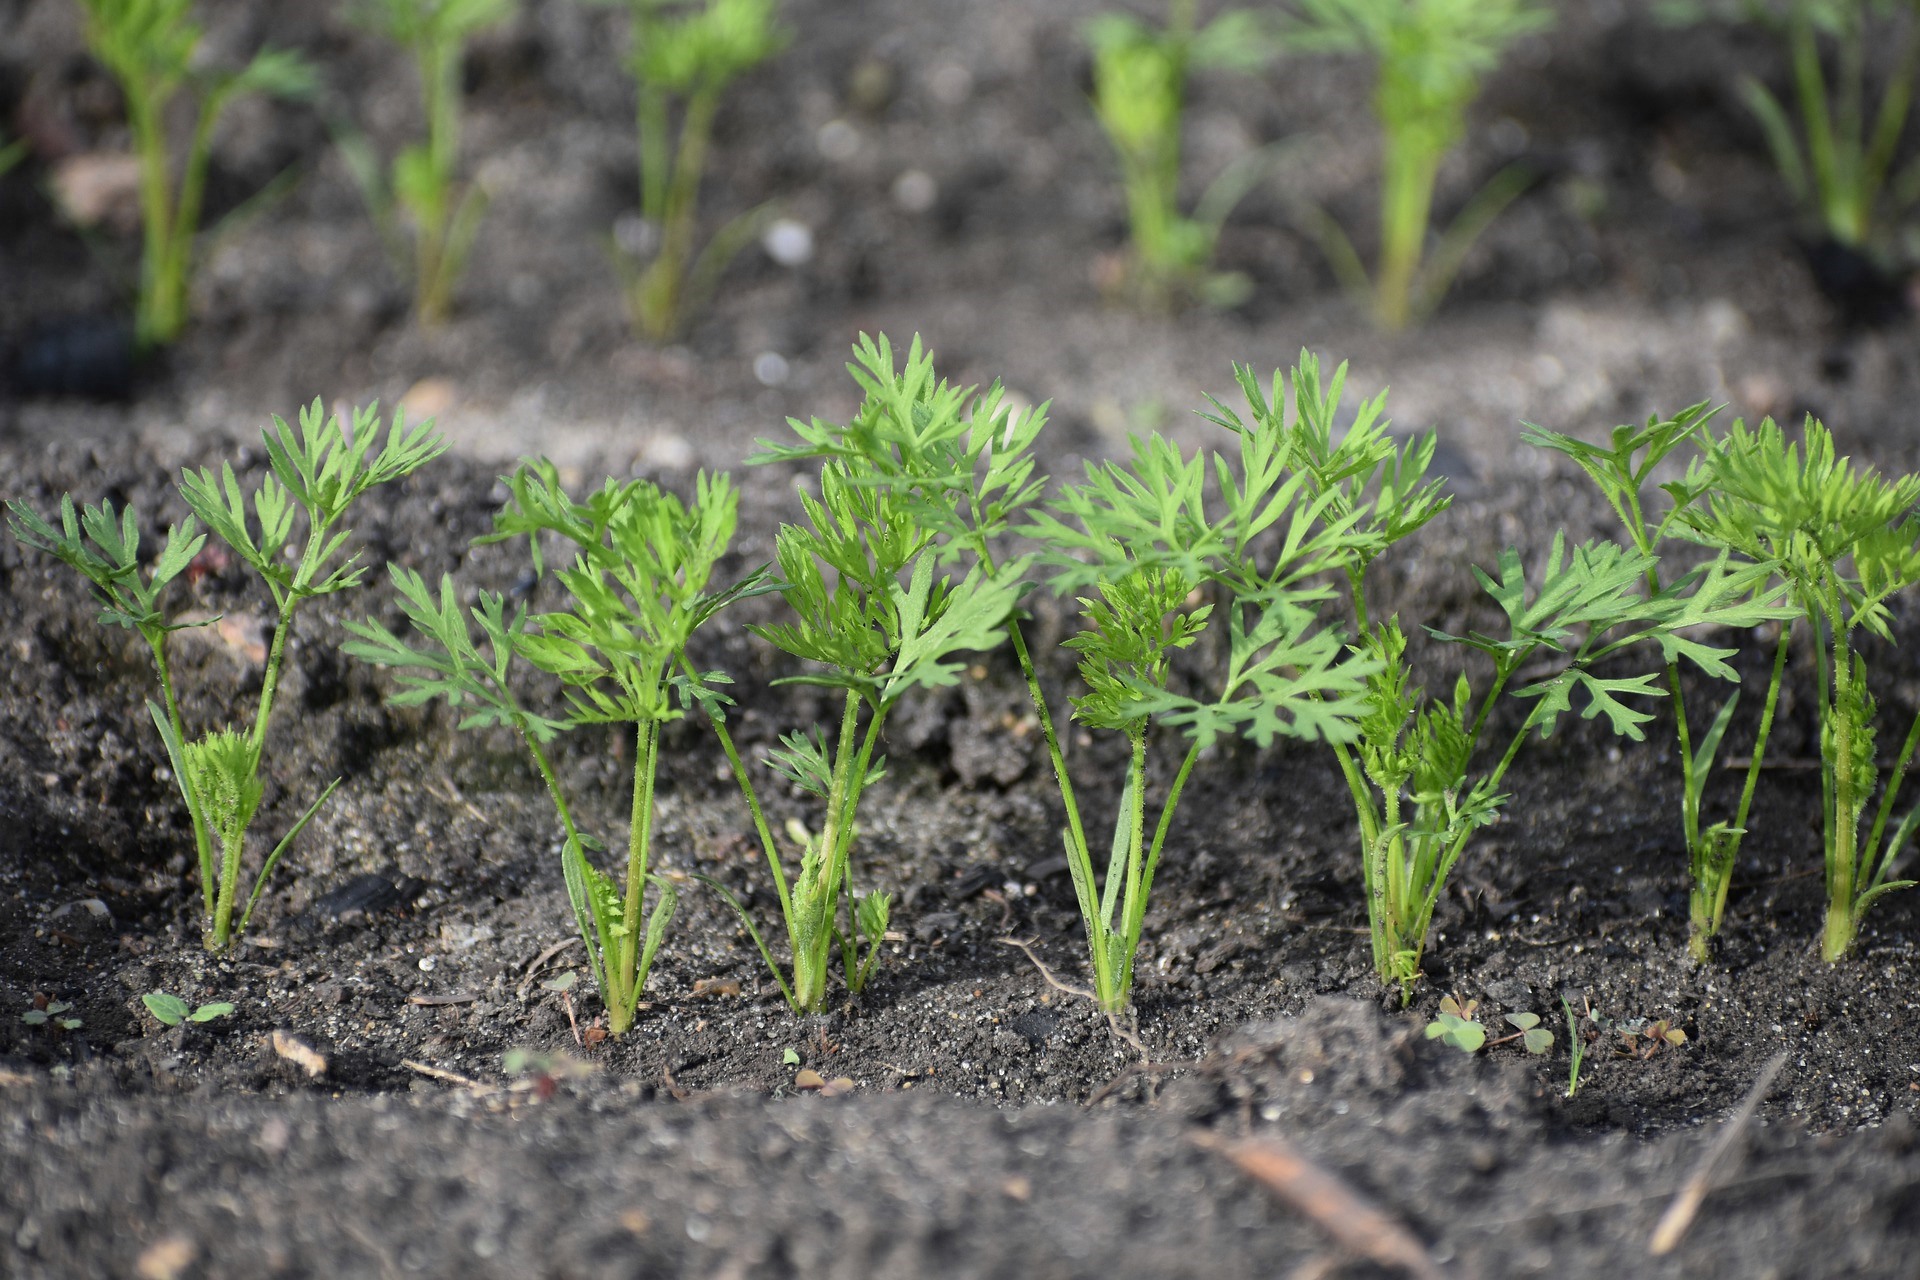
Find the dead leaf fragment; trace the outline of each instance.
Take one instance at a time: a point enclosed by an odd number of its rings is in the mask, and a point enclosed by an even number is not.
[[[741,994],[741,984],[737,979],[704,978],[695,980],[691,994],[696,997],[717,996],[737,996]]]
[[[136,1263],[136,1274],[140,1280],[176,1280],[197,1257],[197,1247],[191,1239],[181,1235],[170,1235],[159,1240],[142,1251]]]
[[[277,1056],[303,1070],[310,1078],[318,1079],[328,1071],[328,1060],[318,1049],[294,1033],[275,1029],[269,1038],[271,1048]]]
[[[853,1091],[857,1086],[851,1078],[843,1076],[827,1079],[811,1068],[802,1068],[795,1076],[794,1087],[800,1091],[817,1093],[824,1098],[836,1097]]]
[[[53,190],[60,208],[73,223],[86,229],[104,224],[123,233],[139,228],[141,220],[140,201],[141,159],[126,152],[87,152],[68,157],[54,166],[51,176]]]
[[[1032,1184],[1030,1179],[1023,1175],[1015,1175],[1005,1180],[1001,1186],[1002,1193],[1011,1199],[1023,1203],[1030,1199],[1032,1192]]]
[[[649,1232],[651,1225],[650,1216],[643,1210],[636,1207],[624,1211],[619,1218],[620,1225],[628,1232],[636,1237],[643,1237]]]

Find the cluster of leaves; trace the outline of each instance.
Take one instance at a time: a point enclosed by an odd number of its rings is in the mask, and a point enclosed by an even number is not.
[[[631,40],[626,66],[636,85],[642,234],[637,245],[615,236],[614,255],[624,284],[631,324],[638,335],[655,341],[678,337],[691,313],[706,303],[731,260],[760,233],[775,211],[770,202],[728,220],[696,251],[699,191],[706,166],[716,112],[733,82],[785,48],[790,34],[776,22],[777,0],[600,0],[624,5],[629,14]],[[672,133],[676,105],[679,117],[678,138]]]
[[[1920,198],[1920,160],[1894,168],[1911,110],[1916,76],[1920,74],[1920,10],[1909,0],[1737,0],[1703,3],[1699,0],[1672,0],[1661,8],[1671,21],[1695,22],[1710,18],[1758,23],[1776,32],[1786,44],[1792,83],[1792,111],[1758,76],[1742,74],[1737,90],[1759,124],[1776,165],[1793,198],[1819,221],[1826,235],[1839,244],[1856,249],[1876,248],[1887,226]],[[1887,72],[1876,105],[1870,102],[1869,63],[1884,56]],[[1830,80],[1822,43],[1832,49],[1834,79]]]
[[[1451,994],[1441,998],[1439,1013],[1425,1028],[1426,1039],[1439,1039],[1450,1046],[1471,1055],[1484,1047],[1495,1047],[1518,1040],[1527,1053],[1538,1056],[1546,1053],[1554,1043],[1553,1033],[1542,1026],[1539,1015],[1525,1011],[1506,1014],[1503,1019],[1513,1030],[1508,1034],[1490,1041],[1487,1037],[1487,1029],[1477,1021],[1479,1000],[1463,1000]]]
[[[1289,44],[1303,52],[1364,53],[1378,66],[1373,105],[1382,133],[1379,258],[1371,281],[1351,240],[1323,210],[1309,213],[1330,262],[1352,294],[1367,301],[1378,326],[1396,330],[1428,313],[1445,294],[1466,255],[1485,228],[1530,183],[1529,175],[1517,165],[1500,171],[1467,202],[1440,239],[1430,259],[1425,254],[1435,183],[1442,161],[1465,134],[1465,114],[1483,79],[1513,42],[1552,23],[1552,11],[1535,0],[1300,0],[1301,17],[1288,34]]]
[[[1769,419],[1753,429],[1738,421],[1712,451],[1710,490],[1680,516],[1690,536],[1748,558],[1777,575],[1815,650],[1821,736],[1823,823],[1828,913],[1820,953],[1835,962],[1849,950],[1865,911],[1885,893],[1914,884],[1890,875],[1920,819],[1920,808],[1889,824],[1920,737],[1920,715],[1916,718],[1882,787],[1876,755],[1876,706],[1854,635],[1860,631],[1889,640],[1889,599],[1920,581],[1920,476],[1887,477],[1838,455],[1831,432],[1810,418],[1798,443]],[[1881,793],[1869,827],[1861,829],[1876,790]]]
[[[340,139],[341,153],[365,198],[394,261],[411,264],[416,314],[424,325],[443,323],[488,203],[488,193],[478,182],[458,180],[462,90],[461,73],[465,44],[478,33],[506,21],[515,11],[516,0],[359,0],[358,20],[407,50],[419,75],[427,135],[425,141],[400,148],[384,171],[371,143],[359,133],[345,132]]]
[[[199,56],[202,30],[189,16],[193,0],[81,0],[89,48],[120,84],[141,172],[140,195],[144,238],[136,316],[136,339],[142,347],[166,344],[177,338],[188,317],[188,292],[215,127],[227,107],[241,97],[257,93],[296,99],[312,94],[317,81],[311,67],[292,52],[263,49],[238,71],[210,70]],[[192,106],[193,123],[185,155],[177,155],[168,138],[168,108],[183,92]]]
[[[1129,285],[1147,305],[1164,305],[1188,293],[1214,305],[1231,305],[1245,298],[1251,285],[1243,275],[1208,271],[1221,226],[1232,209],[1260,178],[1265,161],[1259,152],[1248,155],[1216,177],[1188,216],[1180,211],[1181,134],[1190,72],[1211,68],[1256,72],[1270,59],[1274,44],[1252,10],[1226,10],[1201,27],[1196,21],[1196,0],[1170,0],[1167,25],[1155,28],[1123,13],[1102,14],[1087,25],[1086,37],[1094,55],[1093,109],[1116,152],[1127,202],[1132,255]]]
[[[205,911],[204,940],[209,951],[224,951],[246,927],[274,865],[336,787],[335,779],[295,822],[264,860],[236,924],[237,897],[246,837],[264,794],[260,774],[267,732],[295,612],[306,601],[354,588],[365,575],[356,555],[339,559],[352,532],[341,524],[350,506],[369,489],[409,474],[446,449],[428,421],[408,429],[396,413],[383,439],[377,405],[355,412],[351,434],[316,401],[299,414],[297,430],[277,417],[262,435],[269,469],[249,496],[231,467],[184,471],[178,488],[192,515],[167,530],[163,550],[142,574],[139,522],[131,506],[118,512],[109,500],[78,513],[70,495],[63,495],[57,527],[23,503],[9,502],[10,526],[21,542],[58,557],[91,582],[101,607],[100,622],[138,632],[151,650],[163,702],[147,704],[193,822]],[[275,624],[251,728],[217,727],[197,739],[187,735],[167,655],[169,636],[186,626],[166,610],[163,597],[207,543],[201,525],[221,539],[264,584],[276,608]],[[304,526],[304,542],[295,544],[296,525]]]
[[[159,1022],[168,1027],[179,1026],[186,1022],[205,1023],[232,1013],[235,1007],[232,1003],[223,1001],[204,1003],[197,1006],[190,1005],[182,998],[165,992],[155,991],[142,995],[142,1003]]]
[[[77,1031],[84,1025],[83,1020],[75,1016],[68,1016],[73,1006],[69,1001],[49,1000],[41,997],[28,1010],[21,1014],[21,1021],[30,1026],[49,1026],[59,1031]]]
[[[695,631],[733,601],[766,588],[759,574],[725,590],[712,590],[714,571],[730,544],[737,521],[738,495],[726,476],[699,476],[691,505],[645,480],[611,480],[581,503],[567,496],[555,467],[545,460],[524,465],[507,480],[510,496],[483,542],[525,538],[536,572],[545,571],[542,538],[567,546],[572,560],[552,574],[566,595],[566,606],[530,616],[520,608],[509,618],[502,596],[482,592],[472,607],[463,607],[452,578],[443,576],[437,594],[409,569],[390,567],[404,617],[424,643],[411,646],[377,621],[349,624],[348,654],[399,670],[400,705],[416,705],[439,699],[464,712],[460,727],[505,726],[520,734],[549,791],[565,834],[561,858],[569,900],[615,1035],[629,1030],[651,967],[678,901],[673,882],[649,870],[661,728],[697,702],[715,711],[723,699],[711,688],[725,677],[693,670],[686,653]],[[616,880],[596,867],[588,854],[605,845],[579,826],[545,749],[562,732],[590,725],[631,726],[635,736],[634,775],[623,879]],[[557,681],[564,691],[565,710],[552,715],[529,709],[509,680],[516,660]],[[651,911],[643,910],[648,885],[655,891]]]

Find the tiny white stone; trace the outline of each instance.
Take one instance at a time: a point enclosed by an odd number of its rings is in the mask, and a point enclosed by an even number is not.
[[[854,158],[860,151],[861,141],[858,130],[849,122],[843,119],[834,119],[821,126],[816,135],[816,146],[823,157],[832,162],[845,162]]]
[[[907,170],[900,174],[892,186],[892,199],[902,209],[911,213],[923,213],[933,208],[938,196],[938,186],[934,178],[922,170],[916,168]]]
[[[762,236],[762,248],[779,265],[791,268],[798,267],[810,261],[814,251],[813,233],[807,225],[792,219],[782,218],[771,224]]]
[[[788,361],[777,352],[768,351],[758,354],[754,359],[752,367],[755,378],[763,385],[769,387],[777,387],[785,384],[790,376],[790,367]]]

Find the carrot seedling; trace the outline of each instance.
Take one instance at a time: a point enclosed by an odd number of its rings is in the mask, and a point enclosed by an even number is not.
[[[1371,280],[1351,240],[1324,210],[1308,212],[1329,261],[1349,293],[1366,301],[1378,327],[1394,331],[1424,317],[1438,304],[1482,231],[1530,184],[1530,175],[1518,165],[1502,169],[1470,199],[1427,254],[1434,189],[1440,166],[1466,132],[1466,110],[1478,94],[1481,80],[1516,39],[1550,25],[1553,11],[1531,0],[1302,0],[1303,19],[1288,36],[1291,44],[1305,52],[1364,53],[1377,64],[1373,104],[1382,139],[1379,258]]]
[[[1819,953],[1833,963],[1849,951],[1865,912],[1884,894],[1916,883],[1891,875],[1920,818],[1919,806],[1888,827],[1920,738],[1920,714],[1916,716],[1882,789],[1875,748],[1877,717],[1864,657],[1854,641],[1860,631],[1891,641],[1889,601],[1920,580],[1920,476],[1889,477],[1837,454],[1832,434],[1809,417],[1802,444],[1791,442],[1770,418],[1754,430],[1737,421],[1710,457],[1713,487],[1681,516],[1691,537],[1774,567],[1798,616],[1812,637],[1818,682],[1824,850],[1828,909]],[[1877,789],[1881,793],[1869,827],[1862,827]]]
[[[458,181],[462,94],[461,73],[465,45],[472,36],[511,17],[516,0],[359,0],[358,17],[363,24],[402,46],[413,59],[419,79],[427,132],[426,141],[401,148],[385,171],[366,137],[350,131],[340,138],[341,153],[361,190],[389,252],[396,262],[412,264],[416,313],[423,325],[442,324],[450,314],[453,290],[463,272],[490,198],[478,181]]]
[[[208,951],[223,952],[246,927],[275,864],[338,785],[337,779],[308,807],[264,859],[241,911],[238,891],[247,834],[265,793],[259,770],[295,613],[306,601],[354,588],[365,575],[356,555],[338,560],[352,532],[341,524],[348,509],[366,490],[409,474],[447,448],[430,421],[407,428],[397,413],[383,438],[376,405],[355,412],[351,437],[317,400],[299,414],[297,430],[276,416],[263,437],[269,468],[249,499],[231,467],[183,471],[179,489],[193,515],[168,529],[164,548],[142,576],[138,520],[131,506],[116,513],[111,501],[78,513],[70,496],[63,496],[58,529],[24,504],[9,501],[10,527],[21,542],[58,557],[89,580],[102,607],[99,621],[139,632],[151,651],[163,701],[147,703],[193,823],[204,902],[203,939]],[[168,658],[170,634],[197,623],[176,622],[162,606],[168,584],[181,575],[206,543],[202,523],[264,581],[277,612],[251,727],[223,727],[189,740]],[[304,544],[294,543],[296,516],[304,526]]]
[[[728,264],[763,230],[775,211],[769,202],[728,220],[698,249],[698,203],[716,116],[731,84],[784,48],[790,37],[774,20],[779,0],[598,0],[623,5],[629,13],[630,43],[626,64],[636,88],[641,204],[635,236],[615,231],[613,250],[634,332],[656,342],[680,336],[690,315],[710,298]]]
[[[1686,653],[1710,673],[1737,682],[1737,674],[1709,649],[1670,633],[1660,640],[1666,661],[1665,686],[1670,700],[1682,774],[1682,822],[1690,870],[1689,949],[1697,961],[1707,960],[1709,942],[1721,926],[1734,866],[1744,835],[1784,676],[1789,631],[1783,625],[1776,647],[1772,672],[1733,821],[1701,826],[1705,790],[1740,695],[1736,687],[1696,743],[1681,684],[1680,659]],[[1605,497],[1636,550],[1657,558],[1669,536],[1688,537],[1687,511],[1712,491],[1712,471],[1700,455],[1712,453],[1711,409],[1704,401],[1671,418],[1650,417],[1643,426],[1617,425],[1604,447],[1527,424],[1523,437],[1528,443],[1564,454],[1579,465]],[[1790,605],[1771,602],[1772,564],[1764,562],[1737,570],[1735,590],[1749,593],[1752,607],[1730,625],[1753,626],[1766,621],[1787,621],[1797,613]],[[1649,489],[1655,471],[1683,445],[1698,450],[1682,476],[1659,486],[1669,499],[1657,513]],[[1647,589],[1656,595],[1665,588],[1657,559],[1648,570]]]
[[[630,1030],[649,973],[678,901],[674,884],[650,870],[661,731],[695,702],[719,702],[711,687],[725,678],[694,672],[685,652],[696,630],[735,600],[763,589],[764,575],[754,575],[728,590],[710,591],[714,570],[729,546],[737,523],[738,497],[727,476],[700,474],[691,504],[645,480],[609,481],[582,503],[567,496],[554,466],[545,460],[524,465],[507,481],[511,494],[485,541],[525,538],[537,573],[545,570],[541,539],[557,540],[571,552],[571,562],[553,575],[566,593],[566,607],[530,616],[522,609],[508,616],[502,595],[482,592],[472,608],[462,607],[451,577],[442,577],[437,595],[417,573],[391,566],[403,614],[424,643],[412,647],[378,622],[349,623],[349,655],[399,670],[395,705],[420,705],[438,698],[465,712],[460,727],[505,726],[518,732],[546,786],[564,832],[561,860],[569,901],[615,1036]],[[596,867],[589,854],[606,846],[580,825],[546,751],[561,732],[590,725],[630,727],[636,743],[624,875],[619,881]],[[552,715],[530,709],[508,678],[517,661],[558,680],[565,690],[566,708]],[[655,891],[651,911],[644,911],[648,885]]]
[[[1164,306],[1189,294],[1215,305],[1231,305],[1245,299],[1251,287],[1244,275],[1208,271],[1222,225],[1232,208],[1261,178],[1265,158],[1258,151],[1229,166],[1204,192],[1190,217],[1179,209],[1182,137],[1189,73],[1213,67],[1257,72],[1275,51],[1256,16],[1248,10],[1228,10],[1199,26],[1196,0],[1170,0],[1166,26],[1154,28],[1124,13],[1101,14],[1085,27],[1094,56],[1093,110],[1115,151],[1126,197],[1131,241],[1129,285],[1146,306]]]
[[[1247,472],[1262,481],[1243,496],[1228,573],[1251,588],[1264,580],[1260,560],[1273,540],[1260,523],[1278,486],[1304,486],[1300,500],[1320,528],[1343,536],[1336,566],[1344,579],[1358,656],[1371,667],[1357,720],[1357,740],[1331,740],[1358,814],[1374,963],[1383,981],[1398,982],[1410,999],[1440,893],[1475,831],[1495,820],[1507,797],[1498,790],[1527,736],[1548,733],[1579,698],[1584,718],[1604,717],[1613,732],[1639,741],[1650,716],[1621,699],[1664,696],[1650,675],[1602,677],[1595,666],[1641,642],[1653,642],[1717,675],[1730,675],[1723,652],[1681,638],[1687,627],[1758,624],[1751,596],[1755,572],[1731,567],[1724,557],[1651,594],[1645,590],[1658,559],[1649,552],[1600,541],[1573,547],[1557,532],[1544,562],[1529,576],[1516,549],[1501,555],[1497,577],[1475,568],[1476,576],[1505,616],[1508,635],[1435,636],[1482,653],[1494,669],[1479,691],[1463,672],[1447,698],[1430,698],[1415,684],[1398,616],[1377,621],[1367,593],[1369,568],[1387,549],[1440,514],[1448,504],[1439,482],[1426,478],[1436,440],[1431,434],[1397,446],[1383,415],[1384,393],[1362,404],[1351,425],[1337,435],[1346,367],[1323,383],[1318,362],[1305,351],[1285,385],[1278,374],[1266,392],[1247,368],[1236,369],[1252,425],[1216,401],[1211,420],[1239,435]],[[1490,768],[1475,765],[1495,706],[1507,692],[1534,704]],[[1553,666],[1532,684],[1514,688],[1515,677],[1545,661]]]
[[[890,483],[877,457],[832,442],[865,431],[886,414],[915,423],[929,398],[947,395],[945,384],[903,383],[893,373],[889,351],[884,372],[852,370],[868,393],[853,424],[789,423],[802,442],[796,447],[765,442],[754,463],[829,455],[819,475],[819,496],[801,494],[807,523],[783,525],[776,538],[777,570],[793,621],[749,629],[808,666],[806,673],[779,681],[836,689],[844,698],[838,730],[830,739],[822,728],[787,735],[766,762],[791,784],[825,803],[819,832],[789,822],[787,832],[801,859],[790,877],[716,700],[704,703],[751,811],[778,893],[790,949],[791,982],[778,966],[749,915],[724,885],[702,878],[737,909],[789,1002],[797,1010],[816,1012],[825,1005],[827,975],[837,948],[847,989],[857,995],[873,973],[890,915],[891,896],[877,891],[854,893],[851,866],[858,807],[867,787],[883,775],[884,763],[875,753],[888,716],[910,689],[952,686],[964,665],[956,655],[997,647],[1024,583],[1025,560],[995,568],[977,563],[960,576],[937,575],[940,528],[925,521],[913,493]]]
[[[135,325],[136,342],[144,349],[177,339],[188,318],[188,294],[215,128],[228,105],[255,92],[286,98],[309,97],[317,84],[312,68],[293,52],[263,49],[238,71],[210,71],[199,54],[203,30],[190,19],[191,0],[81,0],[88,47],[120,84],[139,164],[143,245]],[[193,122],[185,156],[177,156],[168,139],[168,107],[184,92],[190,102]]]

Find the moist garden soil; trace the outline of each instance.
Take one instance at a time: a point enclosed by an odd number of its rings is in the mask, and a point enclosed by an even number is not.
[[[800,39],[727,108],[709,202],[732,209],[778,194],[816,233],[815,259],[795,271],[747,258],[683,346],[628,342],[596,238],[630,202],[631,154],[610,14],[540,3],[475,54],[469,136],[499,187],[457,318],[439,334],[416,330],[321,128],[287,107],[243,112],[223,153],[231,193],[300,161],[309,174],[289,198],[214,249],[196,330],[120,404],[0,399],[0,493],[50,511],[61,492],[136,504],[152,535],[183,512],[170,484],[180,465],[263,466],[254,426],[314,395],[433,404],[456,451],[358,509],[368,586],[315,604],[294,625],[257,831],[278,833],[335,776],[345,781],[277,871],[248,940],[223,960],[200,953],[188,826],[145,715],[149,665],[63,566],[0,539],[0,1149],[0,1272],[22,1275],[1250,1276],[1375,1274],[1199,1139],[1278,1135],[1403,1221],[1452,1275],[1910,1276],[1920,1253],[1920,901],[1888,896],[1843,964],[1820,963],[1819,792],[1811,701],[1788,697],[1713,964],[1688,963],[1676,769],[1663,721],[1638,745],[1575,722],[1520,756],[1504,818],[1470,845],[1440,906],[1428,973],[1408,1010],[1371,973],[1351,808],[1324,750],[1221,745],[1195,771],[1149,911],[1132,1020],[1115,1026],[1079,995],[1083,945],[1032,709],[1007,655],[983,656],[957,688],[905,705],[887,730],[888,775],[863,806],[858,875],[895,894],[895,931],[873,986],[812,1019],[787,1010],[735,915],[688,876],[715,876],[776,932],[773,895],[721,752],[698,722],[668,730],[655,847],[683,899],[633,1033],[602,1041],[583,955],[571,932],[551,810],[516,740],[384,703],[390,680],[339,655],[345,618],[398,619],[384,560],[543,606],[553,592],[510,547],[479,547],[513,456],[545,451],[579,484],[636,473],[685,489],[696,466],[730,468],[746,491],[730,574],[767,561],[799,473],[739,464],[790,413],[842,419],[854,404],[842,354],[857,331],[925,332],[948,375],[1055,401],[1042,457],[1062,477],[1154,424],[1194,447],[1212,431],[1183,412],[1229,386],[1229,359],[1284,366],[1301,345],[1354,361],[1356,389],[1396,384],[1390,409],[1405,428],[1437,426],[1456,507],[1381,566],[1388,608],[1456,633],[1488,621],[1469,564],[1613,530],[1581,478],[1517,448],[1519,418],[1586,433],[1711,396],[1749,415],[1819,413],[1854,451],[1911,469],[1920,374],[1910,322],[1861,330],[1820,290],[1725,77],[1758,47],[1726,32],[1669,33],[1632,6],[1574,6],[1490,88],[1447,199],[1519,153],[1545,176],[1476,251],[1454,301],[1420,334],[1375,337],[1338,298],[1286,209],[1299,192],[1364,220],[1370,145],[1353,69],[1299,64],[1265,81],[1206,82],[1194,108],[1195,165],[1249,143],[1312,134],[1231,225],[1222,256],[1260,287],[1239,312],[1143,318],[1107,305],[1096,282],[1121,233],[1103,145],[1083,106],[1076,25],[1093,6],[1007,3],[788,6]],[[0,325],[21,345],[60,315],[110,300],[112,272],[15,183],[4,188]],[[202,727],[251,714],[266,608],[236,567],[209,561],[181,600],[220,624],[178,637],[184,713]],[[834,712],[742,625],[778,608],[761,599],[724,616],[695,656],[737,679],[736,736],[749,759]],[[339,101],[402,130],[412,86],[397,58],[316,8],[236,5],[216,35],[319,47],[340,60]],[[1787,1061],[1679,1251],[1649,1259],[1652,1224],[1770,1059]],[[1421,1035],[1445,991],[1544,1019],[1559,1040],[1542,1058],[1507,1044],[1470,1058]],[[558,769],[597,831],[620,836],[633,757],[618,734],[577,732],[559,748]],[[21,102],[78,46],[49,5],[1,11],[0,86]],[[1642,1056],[1603,1034],[1571,1099],[1562,997],[1615,1023],[1668,1018],[1688,1039]],[[1901,725],[1920,699],[1911,646],[1870,654],[1884,715]],[[1067,731],[1087,811],[1111,812],[1123,758]],[[1033,635],[1057,703],[1073,681],[1060,605],[1035,598]],[[237,1006],[230,1017],[169,1031],[139,1001],[150,990]],[[69,1000],[78,1030],[26,1026],[16,1013]],[[893,198],[908,168],[935,180],[933,206]],[[1749,692],[1758,695],[1766,637],[1740,637]],[[773,822],[814,817],[803,797],[770,789]],[[1428,683],[1451,679],[1456,653],[1421,645]],[[853,1087],[801,1090],[803,1070]]]

